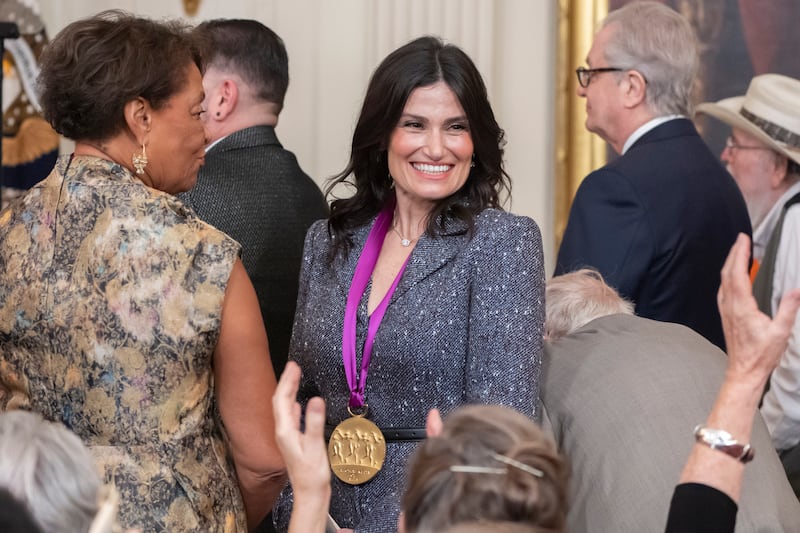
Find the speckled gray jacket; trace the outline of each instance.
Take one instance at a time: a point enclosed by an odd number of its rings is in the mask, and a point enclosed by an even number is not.
[[[489,208],[477,216],[474,235],[470,238],[462,221],[449,221],[439,237],[422,236],[418,241],[377,334],[365,389],[370,419],[380,427],[424,427],[428,410],[436,406],[444,415],[465,403],[496,403],[511,406],[528,415],[536,417],[544,315],[544,270],[540,231],[532,219]],[[298,362],[303,370],[300,401],[319,394],[327,401],[327,423],[334,426],[347,417],[348,390],[341,355],[343,317],[347,295],[358,258],[373,223],[357,229],[353,235],[354,248],[346,259],[339,255],[331,265],[327,259],[331,243],[326,221],[319,221],[309,229],[306,239],[290,358]],[[383,470],[374,478],[361,486],[348,486],[334,478],[330,513],[340,526],[364,533],[395,531],[406,463],[416,444],[412,442],[389,442]],[[357,333],[358,365],[366,333],[369,286],[359,305]],[[278,502],[275,513],[279,531],[285,531],[291,506],[291,491],[289,487]]]

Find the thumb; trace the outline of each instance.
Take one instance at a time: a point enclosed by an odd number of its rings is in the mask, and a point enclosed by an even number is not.
[[[426,422],[426,435],[428,438],[433,437],[437,437],[441,434],[443,425],[442,419],[438,409],[434,408],[429,411],[428,416]]]

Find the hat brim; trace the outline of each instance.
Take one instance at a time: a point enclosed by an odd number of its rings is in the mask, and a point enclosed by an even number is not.
[[[742,130],[756,138],[761,142],[776,151],[797,163],[800,164],[800,149],[794,148],[786,144],[775,140],[765,133],[759,128],[740,114],[740,110],[745,99],[744,95],[724,99],[714,103],[710,102],[699,104],[696,108],[696,114],[703,113],[711,116],[725,123],[734,128]]]

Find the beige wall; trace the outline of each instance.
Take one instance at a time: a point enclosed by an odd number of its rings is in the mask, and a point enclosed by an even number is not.
[[[553,219],[554,89],[556,5],[550,0],[201,0],[199,12],[190,22],[219,17],[254,18],[273,28],[285,40],[289,55],[291,83],[277,133],[286,147],[295,152],[303,168],[322,184],[327,177],[342,169],[346,162],[351,134],[369,75],[380,60],[395,47],[420,34],[438,34],[465,49],[475,61],[484,76],[498,120],[507,133],[506,160],[513,183],[511,211],[533,217],[542,229],[548,273],[553,265]],[[40,0],[41,12],[51,36],[70,21],[112,7],[154,17],[184,16],[181,0]]]

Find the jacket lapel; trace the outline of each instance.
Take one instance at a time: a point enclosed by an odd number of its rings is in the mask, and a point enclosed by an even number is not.
[[[448,219],[444,229],[439,235],[432,237],[425,234],[419,239],[412,253],[403,275],[391,300],[393,302],[428,277],[452,261],[455,256],[464,248],[469,238],[466,224],[458,220]],[[354,245],[345,261],[337,257],[334,267],[335,274],[342,297],[346,301],[357,263],[375,219],[371,223],[356,229],[352,236]]]
[[[444,231],[433,238],[425,234],[420,238],[412,253],[404,273],[391,300],[393,302],[431,275],[452,261],[455,256],[464,248],[469,238],[466,224],[459,220],[448,219]]]

